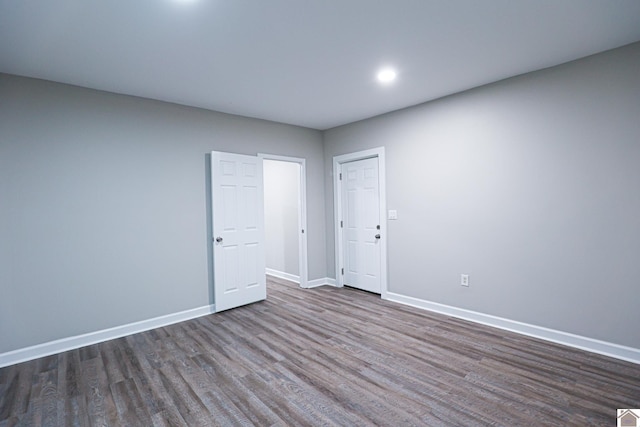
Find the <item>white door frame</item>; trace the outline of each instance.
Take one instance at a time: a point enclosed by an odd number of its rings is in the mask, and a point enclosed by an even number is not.
[[[299,240],[298,249],[299,257],[299,286],[303,288],[308,288],[308,270],[307,247],[307,236],[308,232],[307,225],[307,210],[306,187],[306,159],[302,158],[293,157],[269,154],[259,153],[258,157],[264,160],[273,160],[296,163],[300,164],[299,202],[298,209],[298,221],[301,230],[298,231]]]
[[[335,266],[336,285],[340,287],[344,286],[344,278],[341,273],[344,263],[344,254],[342,230],[340,226],[340,219],[342,215],[342,182],[339,177],[342,164],[354,161],[370,158],[378,158],[379,194],[379,205],[381,245],[380,261],[381,297],[387,299],[388,286],[387,279],[387,232],[386,209],[386,184],[385,161],[385,151],[384,147],[379,147],[371,149],[342,155],[333,157],[334,204],[335,255],[336,253]]]

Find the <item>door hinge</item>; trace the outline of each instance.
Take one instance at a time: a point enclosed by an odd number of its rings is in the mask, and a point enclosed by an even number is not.
[[[340,223],[340,227],[343,228],[343,222],[341,219]]]
[[[339,173],[339,180],[342,180],[342,173]]]
[[[341,274],[344,275],[344,268],[341,269]]]

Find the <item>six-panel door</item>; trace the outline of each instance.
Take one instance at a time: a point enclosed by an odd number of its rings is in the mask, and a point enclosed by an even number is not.
[[[259,157],[219,152],[212,152],[212,187],[214,291],[216,312],[266,299],[265,257],[264,248],[264,206],[262,161]]]
[[[380,266],[381,253],[380,238],[380,232],[378,158],[367,159],[344,163],[341,168],[342,172],[342,200],[344,267],[344,284],[372,292],[381,293]]]

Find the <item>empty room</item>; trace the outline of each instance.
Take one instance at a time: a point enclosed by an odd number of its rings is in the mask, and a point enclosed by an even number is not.
[[[636,0],[490,0],[308,1],[152,0],[128,1],[0,1],[0,426],[409,426],[640,426],[640,2]]]

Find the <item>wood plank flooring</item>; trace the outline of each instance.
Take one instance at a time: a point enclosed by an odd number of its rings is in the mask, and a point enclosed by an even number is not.
[[[346,288],[323,287],[304,291],[291,283],[269,278],[267,301],[0,369],[0,427],[19,426],[303,426],[330,425],[341,426],[603,426],[616,425],[616,408],[640,408],[640,366],[382,300],[377,295]]]

